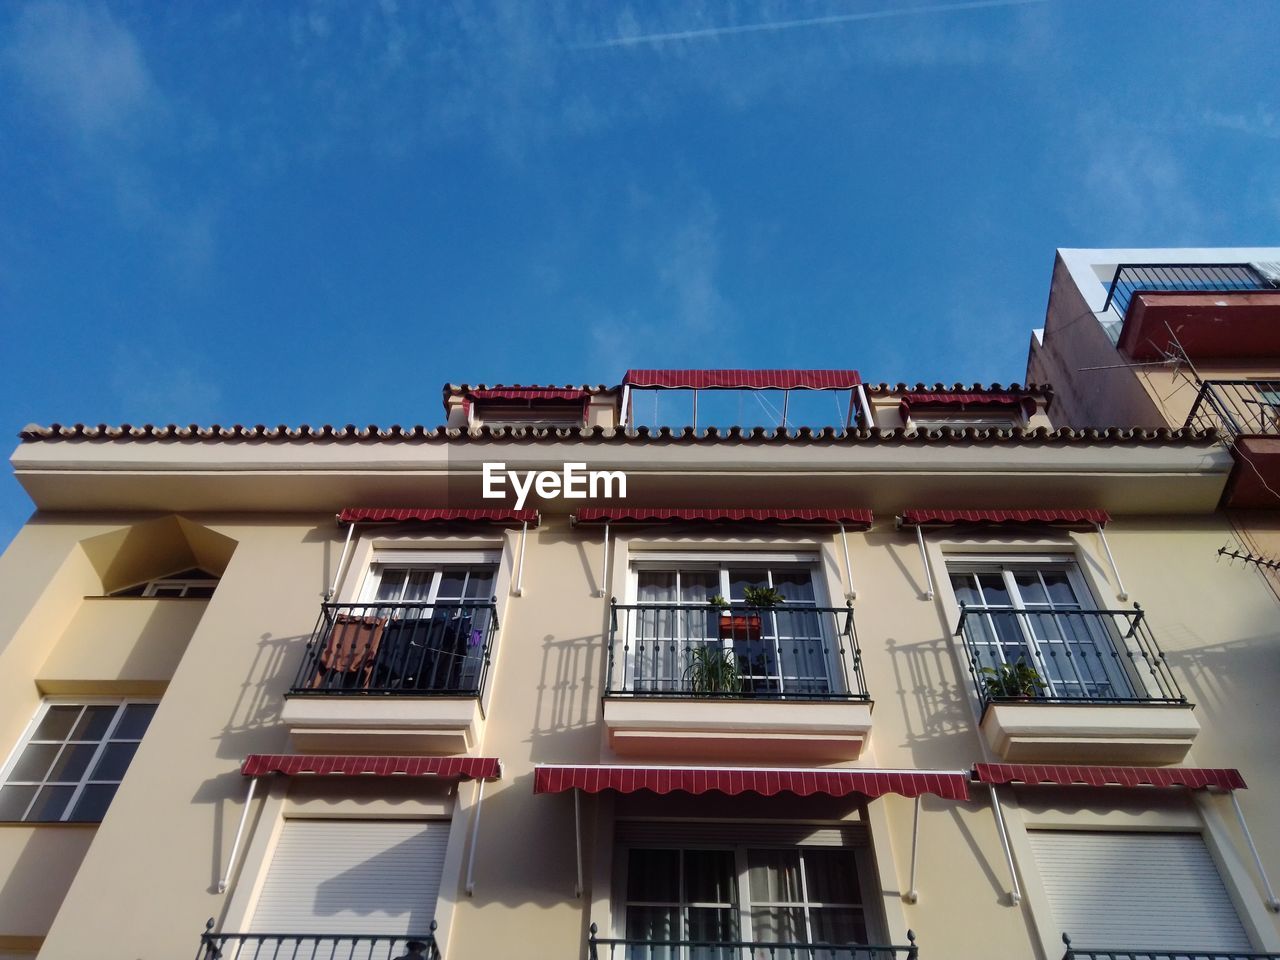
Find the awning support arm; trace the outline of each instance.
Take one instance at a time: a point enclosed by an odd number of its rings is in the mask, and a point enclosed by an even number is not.
[[[917,903],[919,899],[916,883],[917,853],[918,845],[919,824],[921,805],[921,796],[915,797],[913,817],[912,845],[909,889],[906,896],[907,902],[913,904]]]
[[[334,580],[325,600],[332,600],[336,593],[345,565],[356,526],[356,522],[350,522],[346,538],[335,572]]]
[[[843,551],[843,555],[846,578],[847,594],[847,599],[851,600],[856,599],[856,590],[852,578],[850,558],[845,525],[840,522],[839,527]]]
[[[478,779],[474,815],[473,813],[470,849],[468,856],[465,891],[468,896],[473,896],[474,890],[474,871],[484,790],[484,779]]]
[[[918,523],[916,526],[917,538],[922,561],[926,575],[927,583],[926,599],[933,600],[935,595],[934,581],[921,526]]]
[[[218,883],[217,887],[218,893],[224,893],[227,889],[235,868],[241,843],[250,812],[258,778],[250,777],[242,813],[237,830],[229,856],[225,873]]]
[[[864,428],[869,430],[875,428],[875,423],[871,407],[863,384],[859,384],[856,389],[865,421]]]
[[[575,891],[575,898],[581,898],[584,891],[584,875],[581,825],[580,802],[581,791],[576,789],[573,791],[574,799],[575,834],[576,858],[576,867],[577,873]]]
[[[1010,844],[1008,838],[1005,821],[995,785],[989,783],[989,788],[999,836],[1002,844],[1011,879],[1011,901],[1013,905],[1018,905],[1022,898]]]
[[[604,597],[608,595],[608,577],[610,545],[610,536],[609,521],[606,519],[604,527],[603,560],[600,581],[596,593],[597,597]]]
[[[1099,536],[1106,556],[1109,562],[1114,577],[1118,592],[1117,596],[1120,601],[1127,601],[1129,596],[1123,584],[1118,568],[1108,544],[1102,524],[1095,522],[1095,528]]]
[[[1275,894],[1263,865],[1261,858],[1252,838],[1237,797],[1234,791],[1230,791],[1230,796],[1240,828],[1252,855],[1266,893],[1266,907],[1273,912],[1280,912],[1280,901]]]
[[[523,575],[525,552],[525,546],[527,538],[528,524],[525,520],[522,525],[516,584],[514,590],[514,595],[518,597],[523,596]]]

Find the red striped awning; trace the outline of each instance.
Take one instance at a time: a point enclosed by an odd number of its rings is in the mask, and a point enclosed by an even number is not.
[[[931,409],[966,410],[1015,407],[1020,408],[1025,416],[1031,416],[1036,411],[1036,400],[1026,393],[998,392],[983,393],[973,392],[913,392],[901,395],[901,403],[904,413],[909,414],[912,409]]]
[[[338,516],[339,522],[347,523],[360,522],[416,522],[429,523],[474,522],[516,526],[528,523],[533,527],[539,524],[539,511],[530,509],[520,510],[496,508],[481,508],[477,509],[405,507],[395,508],[353,508],[343,508]]]
[[[784,369],[755,370],[735,369],[676,370],[671,369],[627,370],[623,381],[625,385],[642,388],[687,389],[785,389],[838,390],[855,388],[862,382],[857,370],[806,370]]]
[[[977,782],[998,785],[1010,784],[1109,787],[1183,787],[1191,789],[1215,788],[1224,790],[1245,789],[1247,785],[1237,769],[1108,767],[1085,766],[977,763],[974,767]]]
[[[903,512],[901,523],[905,526],[917,526],[935,524],[1005,524],[1009,525],[1032,524],[1091,527],[1095,524],[1105,525],[1111,518],[1107,511],[1095,509],[1009,509],[997,510],[953,509],[910,509]]]
[[[584,507],[575,514],[576,522],[584,524],[614,522],[734,522],[787,523],[844,525],[857,529],[867,529],[872,525],[873,515],[872,510],[857,508],[655,508],[631,507]]]
[[[511,386],[468,390],[464,395],[471,400],[488,401],[494,400],[509,401],[530,401],[541,400],[564,401],[578,401],[586,399],[590,396],[588,391],[578,388],[531,387]]]
[[[969,777],[963,772],[889,770],[648,767],[603,765],[595,766],[568,766],[540,765],[535,768],[534,793],[556,793],[576,789],[595,794],[607,790],[623,793],[649,791],[659,794],[678,792],[697,794],[716,792],[732,795],[747,793],[771,796],[784,792],[805,796],[818,794],[841,797],[854,794],[873,799],[891,793],[909,797],[930,794],[953,800],[967,800]]]
[[[436,777],[444,779],[477,780],[497,780],[501,775],[501,762],[498,758],[476,757],[454,757],[322,755],[283,755],[249,754],[241,766],[243,776],[260,776],[265,774],[335,776],[380,776]]]

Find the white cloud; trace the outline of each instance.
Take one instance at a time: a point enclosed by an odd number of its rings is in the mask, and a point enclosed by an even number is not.
[[[32,97],[48,111],[49,119],[67,128],[74,135],[87,139],[103,136],[129,137],[140,119],[157,105],[157,94],[135,37],[102,8],[45,1],[27,6],[17,17],[14,30],[4,50],[4,61],[15,72]]]

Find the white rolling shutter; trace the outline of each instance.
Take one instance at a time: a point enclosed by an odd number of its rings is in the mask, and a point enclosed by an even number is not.
[[[255,910],[250,930],[258,933],[333,934],[425,934],[434,915],[449,830],[449,821],[337,820],[286,819]]]
[[[1058,930],[1068,934],[1077,948],[1136,948],[1174,950],[1248,951],[1252,948],[1213,860],[1200,835],[1188,833],[1141,833],[1054,831],[1032,831],[1028,834]]]

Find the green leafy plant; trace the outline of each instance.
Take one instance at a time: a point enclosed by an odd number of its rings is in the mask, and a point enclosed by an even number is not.
[[[784,596],[774,587],[747,587],[744,591],[744,599],[747,607],[770,608],[784,602]]]
[[[738,693],[742,687],[742,679],[738,669],[736,658],[732,651],[710,644],[691,649],[685,675],[694,693]]]
[[[718,610],[727,611],[730,605],[728,601],[722,596],[717,594],[711,597],[707,601],[709,605]]]
[[[1020,658],[1017,663],[1006,663],[996,667],[984,667],[979,671],[987,699],[1006,698],[1032,698],[1040,696],[1048,687],[1040,673]]]

